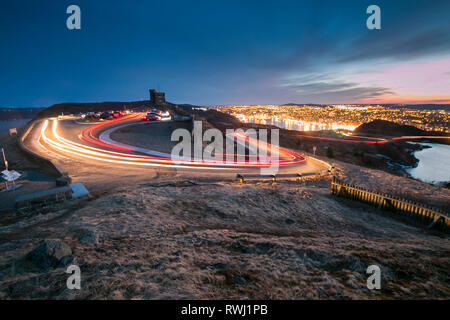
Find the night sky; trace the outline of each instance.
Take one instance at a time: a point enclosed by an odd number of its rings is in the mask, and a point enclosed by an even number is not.
[[[70,102],[133,101],[148,99],[148,89],[160,87],[170,102],[203,105],[305,103],[375,103],[392,102],[415,103],[450,103],[450,1],[399,1],[315,1],[211,0],[207,1],[81,0],[0,0],[0,107],[46,107],[55,103]],[[66,8],[73,3],[81,7],[82,30],[76,31],[66,29]],[[381,30],[367,30],[366,25],[366,9],[371,3],[381,7]]]

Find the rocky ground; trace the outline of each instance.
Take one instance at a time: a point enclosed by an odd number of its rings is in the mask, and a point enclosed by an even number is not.
[[[422,299],[431,298],[448,299],[450,295],[450,243],[447,235],[403,222],[364,204],[330,196],[330,177],[301,182],[265,183],[223,183],[175,178],[135,186],[93,191],[90,198],[70,202],[46,212],[33,212],[0,216],[0,299],[306,299]],[[361,173],[361,182],[373,186],[394,176],[368,169],[356,173],[359,167],[337,164],[337,174]],[[382,273],[382,289],[373,292],[366,287],[366,268],[373,264],[380,266]],[[65,269],[70,263],[81,267],[81,290],[67,290]],[[420,182],[395,176],[395,183],[403,183],[405,190]],[[450,198],[449,190],[436,188],[436,197],[448,202]]]
[[[220,182],[216,179],[180,176],[174,171],[156,171],[143,178],[140,172],[127,171],[127,179],[118,171],[99,177],[102,166],[87,166],[72,160],[69,164],[75,182],[84,182],[92,193],[89,198],[74,200],[45,210],[0,214],[0,299],[427,299],[431,298],[446,299],[450,298],[450,244],[448,235],[408,223],[364,204],[331,196],[330,191],[330,176],[301,182],[255,183]],[[332,160],[338,177],[366,188],[416,200],[449,211],[450,190],[429,185],[406,177]],[[382,273],[381,290],[373,291],[366,288],[367,267],[373,264],[380,266]],[[73,264],[81,267],[81,290],[68,290],[66,267]],[[14,163],[15,168],[32,171],[40,169],[21,156],[10,141],[10,156],[24,162]],[[221,118],[212,118],[216,128],[229,123]]]

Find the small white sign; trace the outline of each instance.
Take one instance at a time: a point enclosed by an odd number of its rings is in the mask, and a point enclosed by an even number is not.
[[[2,178],[7,181],[10,182],[17,180],[21,175],[21,174],[13,170],[9,171],[7,170],[5,170],[1,172],[2,174]]]

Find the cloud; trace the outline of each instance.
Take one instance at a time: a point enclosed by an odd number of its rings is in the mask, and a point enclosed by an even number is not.
[[[279,86],[296,95],[300,99],[306,99],[323,103],[327,103],[332,101],[337,102],[355,102],[366,99],[381,98],[395,95],[395,92],[391,89],[379,86],[373,86],[343,81],[334,78],[327,75],[318,74],[308,75],[295,78],[285,79]]]
[[[438,29],[434,29],[411,35],[407,34],[399,34],[395,36],[386,38],[384,34],[380,33],[373,37],[369,36],[363,37],[352,43],[349,50],[350,54],[344,56],[337,61],[340,62],[354,62],[364,60],[383,59],[396,60],[413,59],[430,55],[443,55],[450,52],[450,33],[446,30]]]

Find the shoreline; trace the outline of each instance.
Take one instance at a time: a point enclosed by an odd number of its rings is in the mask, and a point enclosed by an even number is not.
[[[414,157],[418,160],[417,165],[407,170],[408,174],[414,179],[437,186],[447,187],[448,188],[450,184],[450,175],[440,180],[435,179],[440,177],[434,173],[439,172],[445,173],[450,171],[449,164],[444,161],[450,157],[450,146],[443,144],[423,142],[416,142],[415,145],[419,145],[423,148],[413,152]],[[433,159],[441,159],[438,164],[441,166],[445,166],[440,170],[432,169],[426,167],[437,162]],[[432,155],[428,154],[434,150],[434,154]],[[443,156],[438,153],[444,153]]]

